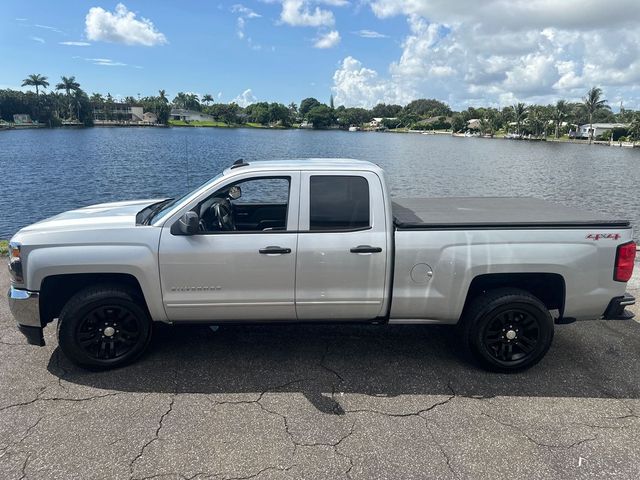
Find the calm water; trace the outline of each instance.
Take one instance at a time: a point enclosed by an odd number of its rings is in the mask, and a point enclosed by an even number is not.
[[[23,226],[68,209],[107,201],[177,195],[213,176],[238,158],[250,160],[319,156],[350,157],[373,161],[388,170],[393,196],[535,196],[604,213],[617,218],[627,218],[640,228],[640,150],[583,145],[462,138],[435,135],[298,131],[278,131],[243,129],[194,129],[94,128],[77,130],[29,130],[0,132],[0,164],[4,177],[0,191],[3,213],[0,219],[0,238],[8,238]]]

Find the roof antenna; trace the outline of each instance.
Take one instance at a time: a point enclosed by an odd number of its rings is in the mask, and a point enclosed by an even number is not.
[[[249,165],[248,163],[243,160],[245,159],[240,158],[234,162],[230,168],[232,169],[240,167],[248,166]]]

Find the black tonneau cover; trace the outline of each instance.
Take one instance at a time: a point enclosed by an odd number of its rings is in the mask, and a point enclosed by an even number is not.
[[[629,221],[607,219],[603,215],[565,206],[536,198],[494,197],[449,197],[445,198],[414,198],[393,200],[393,213],[395,226],[400,229],[437,229],[538,228],[579,228],[583,227],[624,228],[629,227]]]

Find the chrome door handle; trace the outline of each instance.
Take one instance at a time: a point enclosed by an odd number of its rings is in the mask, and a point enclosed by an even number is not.
[[[277,246],[268,246],[264,248],[259,250],[260,255],[261,254],[290,254],[292,249],[288,248],[284,248]]]
[[[351,248],[350,251],[352,253],[378,253],[382,252],[382,248],[380,247],[374,247],[367,245],[359,245],[359,246]]]

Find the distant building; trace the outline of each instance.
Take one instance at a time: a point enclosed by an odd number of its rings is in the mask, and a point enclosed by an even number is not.
[[[591,126],[593,127],[592,138],[596,138],[597,136],[601,135],[606,131],[610,131],[614,129],[621,128],[627,129],[629,124],[619,123],[593,123],[592,125],[588,124],[583,125],[579,126],[576,136],[580,138],[590,138],[590,130]]]
[[[470,130],[480,130],[481,124],[481,119],[474,119],[476,118],[468,120],[467,124],[467,128]]]
[[[152,112],[145,112],[143,115],[143,120],[144,122],[154,124],[158,122],[158,118],[156,114]]]
[[[386,120],[392,121],[396,121],[399,119],[396,117],[375,117],[369,122],[369,126],[373,128],[378,128],[383,126],[383,121]]]
[[[29,114],[14,114],[13,116],[13,120],[16,125],[30,125],[34,123],[31,118]]]
[[[94,121],[102,122],[100,121],[140,122],[144,121],[143,106],[135,106],[124,103],[110,102],[106,102],[99,105],[94,105]]]
[[[210,115],[200,112],[191,110],[181,109],[172,109],[170,116],[171,120],[191,122],[189,121],[214,121],[214,117]]]

